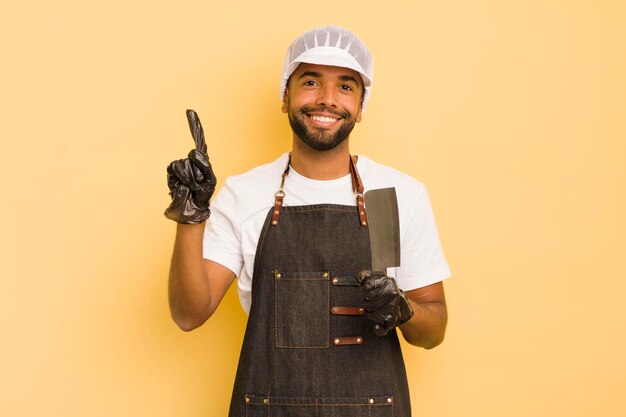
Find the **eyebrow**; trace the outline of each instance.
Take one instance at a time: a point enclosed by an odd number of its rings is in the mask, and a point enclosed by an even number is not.
[[[307,77],[312,77],[317,78],[321,77],[321,73],[314,71],[305,71],[297,78],[300,79]],[[350,75],[342,75],[338,78],[342,81],[346,81],[346,82],[350,81],[355,83],[356,85],[360,85],[359,84],[358,80],[354,77]]]
[[[300,79],[307,77],[314,77],[318,78],[321,77],[321,74],[317,72],[313,71],[305,71],[297,78]]]
[[[340,80],[345,81],[351,81],[358,85],[360,85],[359,84],[356,78],[352,76],[348,75],[342,75],[341,77],[340,75]]]

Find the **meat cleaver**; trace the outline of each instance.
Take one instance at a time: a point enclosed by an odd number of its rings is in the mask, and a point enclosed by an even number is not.
[[[396,191],[394,187],[378,189],[369,190],[365,193],[364,198],[371,245],[372,272],[381,272],[386,275],[386,268],[400,266],[400,242],[399,219],[397,199]]]

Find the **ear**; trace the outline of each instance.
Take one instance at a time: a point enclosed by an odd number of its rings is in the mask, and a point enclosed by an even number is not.
[[[361,84],[362,91],[360,100],[359,101],[359,106],[358,111],[356,115],[356,122],[360,122],[362,118],[362,113],[363,105],[365,94],[365,90],[363,84]]]
[[[288,102],[288,98],[289,92],[288,87],[287,87],[283,96],[281,110],[284,113],[288,113],[288,107],[289,109]]]

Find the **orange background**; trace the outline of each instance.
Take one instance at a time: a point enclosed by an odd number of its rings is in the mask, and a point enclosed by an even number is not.
[[[167,304],[167,271],[176,226],[161,215],[169,201],[164,168],[171,160],[184,157],[193,144],[183,110],[196,108],[203,122],[217,175],[221,179],[270,160],[290,147],[291,132],[277,97],[283,54],[290,41],[309,28],[329,23],[349,27],[366,42],[375,56],[375,81],[369,108],[352,136],[352,150],[409,173],[428,185],[444,249],[455,276],[446,282],[450,319],[446,342],[431,352],[404,345],[415,416],[548,417],[626,416],[625,267],[626,89],[626,5],[620,1],[420,1],[319,3],[180,1],[42,2],[4,0],[0,6],[0,141],[2,187],[0,257],[2,268],[0,370],[0,408],[2,416],[225,416],[246,321],[233,287],[211,321],[189,335],[180,331],[170,319]]]

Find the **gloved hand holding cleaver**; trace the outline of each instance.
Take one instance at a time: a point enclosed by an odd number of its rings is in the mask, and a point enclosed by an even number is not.
[[[370,190],[365,193],[364,199],[370,236],[372,264],[372,270],[361,271],[357,275],[357,280],[363,287],[363,292],[365,303],[366,318],[373,323],[375,335],[383,336],[390,332],[393,328],[408,321],[413,315],[413,311],[409,302],[404,293],[398,288],[394,278],[387,276],[387,268],[400,266],[400,236],[397,197],[395,188],[389,188]]]

